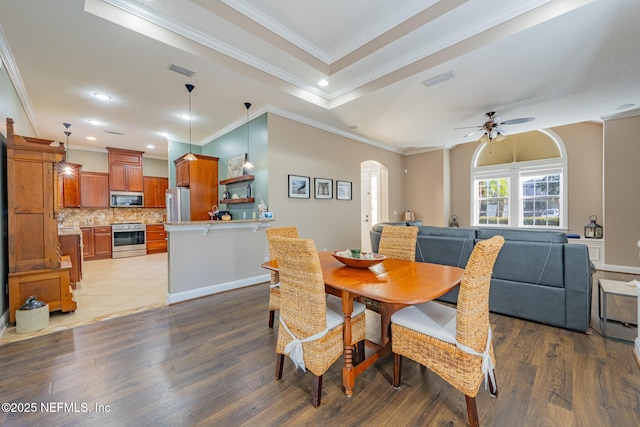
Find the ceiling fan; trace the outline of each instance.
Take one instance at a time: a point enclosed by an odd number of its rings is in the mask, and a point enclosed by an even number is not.
[[[513,125],[533,121],[535,117],[530,117],[513,119],[502,121],[501,116],[496,116],[494,112],[488,112],[484,114],[488,119],[485,123],[480,126],[464,127],[455,129],[464,129],[475,128],[477,129],[463,136],[466,137],[465,138],[481,132],[485,134],[480,138],[485,142],[490,142],[494,139],[504,137],[504,133],[508,130],[506,125]]]

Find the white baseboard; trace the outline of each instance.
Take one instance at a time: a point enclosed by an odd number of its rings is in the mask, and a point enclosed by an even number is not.
[[[640,267],[624,266],[616,265],[604,264],[599,270],[614,272],[633,274],[637,274],[640,275]]]
[[[199,288],[181,292],[167,294],[167,303],[172,304],[211,295],[222,292],[249,286],[255,285],[260,283],[269,282],[270,278],[270,274],[266,274],[264,275],[256,276],[229,282],[217,284]]]

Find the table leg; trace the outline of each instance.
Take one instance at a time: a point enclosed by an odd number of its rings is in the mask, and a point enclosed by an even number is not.
[[[342,294],[342,308],[344,316],[344,331],[343,335],[344,341],[344,347],[345,363],[343,369],[343,384],[346,396],[351,397],[355,383],[355,372],[353,364],[353,352],[351,344],[352,338],[351,321],[351,317],[353,310],[353,297],[349,292],[343,291]]]
[[[390,327],[391,321],[390,319],[392,314],[404,307],[406,307],[406,304],[397,304],[381,302],[381,308],[380,312],[381,322],[381,347],[385,347],[389,343],[391,339],[391,331]]]

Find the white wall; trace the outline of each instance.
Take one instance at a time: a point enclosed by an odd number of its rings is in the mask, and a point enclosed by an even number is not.
[[[301,237],[314,239],[318,251],[360,247],[360,164],[367,160],[377,161],[388,168],[389,184],[389,221],[399,221],[402,213],[405,209],[404,170],[405,159],[403,155],[385,150],[269,113],[268,119],[269,139],[268,165],[269,173],[269,208],[274,214],[275,221],[272,227],[289,226],[297,226]],[[313,199],[313,192],[310,199],[288,198],[288,174],[309,176],[313,187],[313,177],[333,179],[334,199]],[[352,181],[352,200],[347,201],[335,199],[335,180]]]

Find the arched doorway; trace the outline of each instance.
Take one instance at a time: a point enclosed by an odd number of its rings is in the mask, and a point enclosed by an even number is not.
[[[371,251],[370,232],[371,226],[377,223],[387,221],[388,219],[388,171],[386,167],[378,162],[369,160],[361,163],[361,247],[363,251]]]

